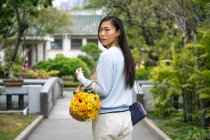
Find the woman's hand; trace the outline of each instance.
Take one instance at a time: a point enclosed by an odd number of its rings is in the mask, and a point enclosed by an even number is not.
[[[85,72],[81,69],[83,68],[77,68],[75,72],[76,73],[76,77],[77,76],[84,73]]]

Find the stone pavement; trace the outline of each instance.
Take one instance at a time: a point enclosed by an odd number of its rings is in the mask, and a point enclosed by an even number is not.
[[[64,91],[64,98],[60,99],[57,100],[56,104],[51,112],[49,117],[48,119],[44,119],[32,133],[28,138],[27,140],[92,140],[91,123],[92,122],[85,123],[79,122],[70,117],[68,113],[69,102],[72,97],[72,92],[66,91]],[[133,139],[131,140],[158,140],[157,136],[154,134],[152,132],[142,121],[134,127],[133,135]]]

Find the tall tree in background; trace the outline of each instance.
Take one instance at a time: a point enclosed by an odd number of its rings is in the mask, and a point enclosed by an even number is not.
[[[48,34],[61,33],[67,33],[71,32],[70,28],[72,23],[70,14],[65,11],[60,10],[52,7],[47,7],[49,8],[44,8],[39,11],[37,17],[31,17],[31,24],[30,28],[27,32],[27,35],[33,35],[40,36]]]
[[[204,0],[170,0],[166,8],[167,12],[171,14],[174,18],[175,19],[178,26],[178,28],[182,33],[182,48],[183,48],[179,54],[177,52],[177,55],[182,54],[184,54],[179,56],[183,60],[182,65],[177,65],[178,67],[177,72],[179,69],[179,74],[184,74],[183,76],[178,77],[180,81],[181,88],[183,100],[184,118],[185,121],[193,121],[195,110],[198,110],[199,107],[198,102],[198,96],[200,92],[201,94],[203,84],[205,83],[199,82],[193,82],[189,79],[192,79],[194,75],[194,77],[202,77],[198,71],[201,71],[202,66],[202,62],[200,56],[206,51],[200,52],[198,51],[199,45],[196,45],[198,40],[198,34],[200,34],[198,30],[199,29],[199,25],[208,19],[208,15],[205,9],[207,2]],[[200,79],[198,78],[198,79],[193,81],[203,81],[205,78]],[[191,75],[187,76],[186,70],[189,74],[191,71]],[[190,56],[186,59],[185,59],[187,54]],[[185,76],[184,75],[188,77],[186,78],[182,78]],[[188,68],[194,69],[193,70],[193,71]],[[194,43],[195,44],[190,44],[190,43]],[[183,85],[188,85],[186,86]]]
[[[37,16],[37,14],[40,8],[45,7],[52,6],[52,0],[31,0],[33,1],[25,0],[15,0],[17,1],[11,0],[4,0],[6,1],[1,1],[0,6],[0,20],[1,18],[0,25],[0,37],[2,44],[1,42],[1,47],[4,46],[4,42],[9,38],[15,36],[15,40],[12,46],[13,46],[12,50],[11,51],[11,56],[10,61],[14,62],[19,48],[20,46],[21,40],[23,36],[25,31],[29,28],[30,24],[30,22],[29,20],[31,16]]]
[[[174,39],[169,38],[174,35],[176,31],[174,28],[173,23],[173,18],[167,16],[164,6],[164,1],[162,0],[150,1],[144,0],[138,1],[140,0],[115,0],[111,1],[99,0],[92,0],[91,4],[95,2],[98,6],[99,4],[104,8],[108,15],[109,14],[116,15],[120,17],[124,22],[127,26],[126,28],[127,30],[129,44],[134,48],[138,48],[138,50],[144,53],[147,53],[149,58],[155,62],[157,63],[158,60],[162,57],[169,57],[169,59],[171,55],[167,56],[162,56],[161,51],[167,51],[169,52],[163,54],[171,54],[170,49],[168,49],[172,44]],[[160,40],[164,38],[164,39],[173,40],[171,41],[171,45],[165,46],[167,45],[159,45],[157,48],[156,46],[161,43]]]
[[[203,10],[203,4],[206,2],[203,0],[197,0],[197,3],[196,0],[169,0],[167,5],[166,6],[166,10],[169,14],[173,16],[177,24],[178,29],[182,32],[183,36],[183,43],[194,40],[196,39],[198,23],[203,22],[201,21],[205,20],[205,13]],[[202,5],[200,2],[200,5],[198,1],[202,2]]]

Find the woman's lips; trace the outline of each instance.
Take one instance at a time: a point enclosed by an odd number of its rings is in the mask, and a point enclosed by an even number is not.
[[[105,39],[99,39],[103,42],[107,40]]]

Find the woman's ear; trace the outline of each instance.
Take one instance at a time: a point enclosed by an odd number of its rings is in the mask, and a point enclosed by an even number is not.
[[[120,35],[120,30],[118,30],[117,33],[117,37],[121,36]]]

